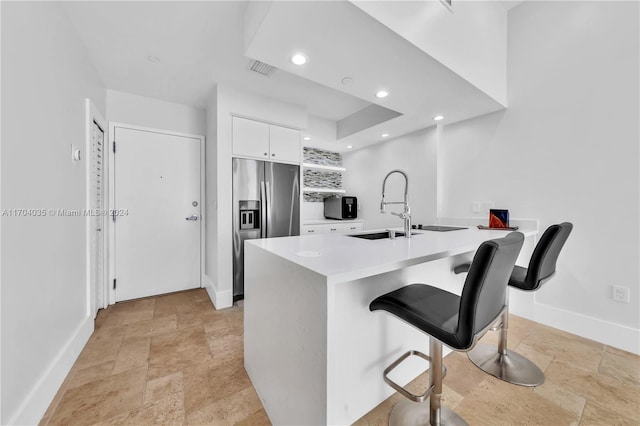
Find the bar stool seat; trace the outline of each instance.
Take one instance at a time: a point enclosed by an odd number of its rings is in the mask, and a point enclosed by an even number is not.
[[[381,296],[371,302],[370,307],[373,310],[381,309],[393,314],[424,332],[442,341],[457,341],[456,336],[460,300],[459,296],[438,288],[422,284],[411,284]]]
[[[510,278],[509,285],[513,287],[520,288],[524,287],[525,280],[527,273],[527,268],[516,265],[514,269]]]
[[[513,232],[502,238],[484,242],[476,252],[460,296],[427,284],[411,284],[380,296],[370,303],[370,310],[384,310],[422,331],[429,336],[430,352],[428,356],[417,351],[406,352],[386,369],[383,375],[385,382],[409,399],[397,404],[390,413],[389,425],[429,424],[436,426],[448,424],[455,425],[466,425],[465,421],[453,411],[441,406],[442,382],[444,375],[442,363],[442,343],[457,351],[467,351],[474,347],[477,341],[496,321],[506,308],[506,293],[507,283],[524,240],[523,233]],[[405,359],[414,354],[430,361],[429,386],[423,395],[415,395],[389,379],[388,374]],[[429,396],[429,408],[424,404],[416,403],[424,401]]]

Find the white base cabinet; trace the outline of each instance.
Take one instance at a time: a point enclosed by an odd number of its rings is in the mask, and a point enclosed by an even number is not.
[[[328,234],[346,234],[363,230],[363,222],[357,222],[349,221],[347,222],[339,222],[307,224],[303,224],[301,231],[301,235]]]

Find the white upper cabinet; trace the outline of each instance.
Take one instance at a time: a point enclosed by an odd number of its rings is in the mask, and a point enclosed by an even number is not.
[[[269,125],[270,141],[270,158],[275,161],[283,161],[299,163],[301,158],[300,137],[300,131],[293,129],[277,126]]]
[[[300,141],[300,131],[257,121],[238,117],[233,117],[233,155],[282,162],[287,162],[300,163],[301,154]]]
[[[233,155],[255,157],[265,159],[269,158],[269,125],[258,121],[236,117],[232,117],[233,123]]]

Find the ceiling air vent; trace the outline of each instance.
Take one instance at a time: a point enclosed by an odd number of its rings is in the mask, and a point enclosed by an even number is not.
[[[265,76],[269,76],[276,68],[270,65],[257,60],[252,60],[249,65],[250,70]]]

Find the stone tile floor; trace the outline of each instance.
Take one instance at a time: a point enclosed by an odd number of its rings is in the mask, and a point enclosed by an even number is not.
[[[269,420],[243,367],[243,309],[239,307],[216,311],[203,288],[116,304],[99,312],[95,325],[95,331],[41,421],[40,425],[145,425],[149,424],[194,425],[269,425]],[[511,316],[508,346],[532,360],[545,371],[546,383],[533,389],[510,385],[485,374],[470,363],[464,354],[452,353],[444,359],[449,371],[444,382],[443,404],[457,412],[471,425],[640,425],[640,357],[611,347],[517,317]],[[356,422],[357,425],[386,425],[389,411],[402,397],[395,394]],[[424,373],[410,385],[416,390],[424,388],[427,379]],[[497,343],[497,333],[490,332],[482,341]]]

